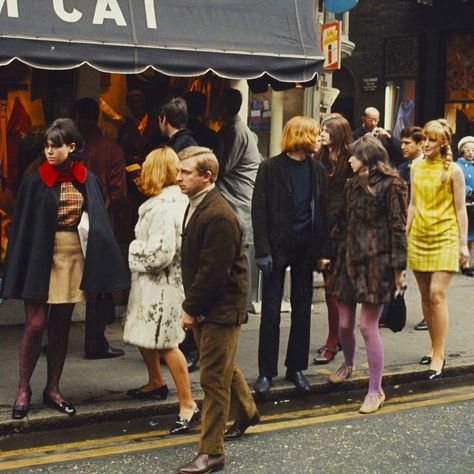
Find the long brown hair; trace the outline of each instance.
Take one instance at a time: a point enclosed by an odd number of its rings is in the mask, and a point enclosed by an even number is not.
[[[331,141],[331,146],[322,145],[319,155],[319,159],[325,167],[329,177],[338,176],[342,174],[346,177],[349,166],[348,160],[351,154],[349,148],[352,141],[352,136],[349,122],[341,114],[333,113],[328,118],[323,121],[322,126],[327,128]]]
[[[393,177],[397,182],[403,182],[398,173],[389,163],[388,153],[378,139],[374,137],[370,134],[366,134],[354,142],[350,148],[351,154],[362,162],[363,167],[359,172],[356,177],[364,190],[369,194],[375,197],[376,193],[369,183],[369,178],[375,175]]]

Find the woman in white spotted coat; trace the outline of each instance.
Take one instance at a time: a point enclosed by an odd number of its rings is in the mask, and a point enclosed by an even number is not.
[[[180,264],[182,222],[187,204],[187,200],[175,183],[179,162],[177,155],[170,147],[153,150],[147,157],[142,168],[140,187],[143,193],[151,197],[140,206],[138,221],[135,228],[135,239],[131,243],[129,249],[129,266],[132,273],[132,281],[127,310],[125,316],[123,337],[125,342],[138,346],[147,367],[149,379],[147,384],[139,388],[130,390],[126,393],[133,398],[158,398],[165,399],[168,393],[168,387],[161,371],[160,356],[164,358],[177,387],[180,404],[180,417],[190,420],[197,407],[192,397],[186,361],[178,346],[185,336],[180,324],[181,304],[184,298]]]

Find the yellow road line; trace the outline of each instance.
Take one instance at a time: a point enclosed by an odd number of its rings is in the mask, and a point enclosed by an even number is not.
[[[67,443],[63,443],[9,451],[0,451],[0,463],[2,458],[8,458],[53,452],[64,450],[89,448],[127,442],[137,440],[144,440],[157,437],[163,437],[170,433],[166,430],[161,430],[142,433],[131,434]],[[275,420],[297,418],[326,414],[338,413],[359,408],[361,402],[352,402],[348,403],[296,411],[270,415],[261,418],[263,422],[267,422]],[[390,397],[389,404],[429,398],[434,398],[439,395],[444,395],[468,392],[473,390],[472,386],[457,387],[421,393]]]
[[[65,444],[27,450],[10,451],[1,455],[12,460],[0,462],[0,471],[56,463],[81,460],[93,457],[100,457],[162,448],[193,443],[198,441],[199,435],[171,438],[163,438],[155,440],[143,441],[124,445],[103,447],[92,449],[84,449],[78,452],[59,453],[44,456],[45,452],[51,452],[53,447],[57,450],[68,448],[93,446],[93,442],[104,444],[104,440],[91,440],[90,442]],[[261,433],[313,425],[356,418],[363,416],[355,411],[336,413],[325,415],[308,416],[304,418],[262,424],[249,429],[250,433]],[[461,387],[458,391],[470,391],[467,393],[431,399],[411,401],[395,404],[396,400],[405,400],[410,397],[397,397],[391,398],[389,404],[384,407],[382,411],[377,413],[381,415],[416,408],[473,400],[472,387]],[[107,442],[120,441],[124,442],[150,438],[152,433],[140,434],[108,438]],[[34,457],[19,459],[11,459],[26,454],[30,455],[43,453],[41,457]],[[305,412],[314,414],[316,410],[306,410],[298,412],[303,417]],[[167,433],[161,431],[153,432],[155,437],[158,433]],[[353,406],[358,404],[345,404],[344,406]],[[265,417],[265,421],[276,416]],[[281,419],[282,415],[276,415]]]

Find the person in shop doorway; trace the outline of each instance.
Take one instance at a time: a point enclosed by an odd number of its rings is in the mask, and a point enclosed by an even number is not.
[[[380,119],[380,111],[374,107],[366,107],[361,118],[362,124],[352,132],[353,141],[355,141],[366,134],[371,134],[379,140],[386,150],[389,156],[390,162],[395,168],[402,163],[402,156],[400,146],[400,142],[390,131],[378,126]]]
[[[85,166],[95,174],[99,180],[104,198],[104,203],[109,215],[113,230],[120,215],[120,207],[127,195],[124,151],[116,142],[104,136],[98,126],[99,114],[99,106],[97,101],[91,98],[86,97],[77,101],[73,106],[74,119],[85,142],[84,159]],[[105,325],[98,322],[95,313],[96,295],[88,293],[86,303],[85,358],[90,359],[101,359],[119,357],[124,355],[124,351],[110,346],[104,334],[105,330]]]
[[[178,97],[164,103],[160,108],[158,121],[161,132],[168,140],[167,144],[178,154],[188,147],[197,145],[191,131],[186,128],[188,120],[188,111],[186,103],[184,99]],[[195,341],[192,332],[187,332],[184,340],[179,346],[181,350],[185,355],[189,372],[195,371],[198,367],[199,363],[199,352]]]
[[[215,155],[219,159],[221,155],[221,145],[218,133],[213,130],[206,125],[204,118],[206,110],[206,106],[207,98],[205,94],[199,91],[189,91],[184,96],[187,105],[189,117],[187,125],[188,129],[192,132],[195,140],[199,146],[206,147],[212,150]]]
[[[148,107],[144,93],[138,89],[132,89],[127,93],[126,104],[132,115],[125,118],[125,122],[117,131],[117,142],[123,148],[125,155],[127,189],[128,193],[125,203],[121,207],[121,216],[116,225],[116,231],[123,253],[127,254],[129,244],[134,238],[134,229],[137,219],[139,206],[147,199],[141,192],[138,187],[141,165],[150,152],[165,141],[159,129],[156,109]]]
[[[249,286],[247,310],[253,313],[252,296],[252,268],[251,255],[253,255],[253,232],[251,218],[251,211],[252,197],[256,176],[261,159],[256,140],[254,135],[248,127],[241,119],[238,114],[242,104],[242,96],[238,89],[224,89],[221,95],[221,114],[224,121],[223,126],[219,132],[219,136],[222,143],[222,153],[218,178],[216,184],[223,197],[227,200],[236,213],[243,231],[243,242],[244,254],[247,261],[248,281]]]
[[[176,97],[163,104],[160,108],[158,120],[160,131],[167,139],[167,145],[169,146],[177,153],[190,146],[196,146],[197,144],[192,132],[187,127],[188,117],[188,111],[186,101],[180,97]]]
[[[235,361],[241,326],[247,319],[247,283],[245,263],[242,247],[242,231],[235,213],[214,185],[219,168],[217,159],[210,149],[199,147],[189,147],[180,153],[180,168],[177,181],[181,191],[189,197],[189,204],[184,217],[181,256],[182,273],[185,296],[181,323],[185,332],[194,331],[200,350],[200,381],[204,394],[200,440],[198,454],[193,460],[179,467],[178,472],[185,474],[204,474],[222,469],[225,463],[224,440],[234,440],[241,437],[250,426],[257,424],[261,419],[244,376]],[[226,432],[225,427],[229,411],[236,421]]]

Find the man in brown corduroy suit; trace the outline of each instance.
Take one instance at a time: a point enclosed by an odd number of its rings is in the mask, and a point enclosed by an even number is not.
[[[246,381],[235,361],[235,357],[240,331],[240,325],[247,320],[247,283],[245,261],[242,249],[242,232],[236,215],[214,185],[218,172],[218,162],[211,150],[201,147],[188,147],[180,153],[180,167],[178,182],[182,192],[189,196],[190,202],[184,218],[181,255],[182,272],[185,297],[183,304],[182,327],[186,330],[193,330],[198,344],[200,355],[200,379],[204,395],[199,453],[193,460],[179,468],[179,472],[185,474],[197,474],[210,472],[221,469],[224,464],[224,439],[236,439],[243,435],[247,428],[260,422],[259,415]],[[225,433],[225,424],[230,410],[236,421]]]

